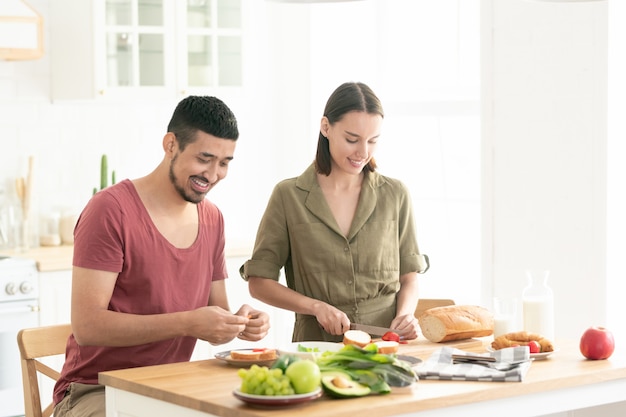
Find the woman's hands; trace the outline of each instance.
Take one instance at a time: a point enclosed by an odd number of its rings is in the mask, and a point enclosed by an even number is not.
[[[418,301],[418,276],[416,272],[412,272],[400,276],[400,289],[397,295],[396,317],[392,321],[390,327],[397,330],[397,333],[406,340],[416,339],[418,336],[419,326],[418,321],[414,316]]]
[[[404,315],[396,316],[392,321],[390,326],[402,339],[407,340],[412,340],[418,338],[419,325],[418,321],[413,314],[406,314]]]
[[[313,308],[317,320],[322,329],[328,333],[334,335],[341,335],[350,328],[350,321],[347,315],[340,310],[324,302],[317,301],[314,305]]]
[[[315,316],[322,329],[328,333],[335,335],[340,335],[349,329],[350,322],[346,314],[340,310],[326,303],[301,294],[271,279],[256,277],[249,277],[248,281],[250,294],[255,298],[267,304],[287,310],[306,315]]]

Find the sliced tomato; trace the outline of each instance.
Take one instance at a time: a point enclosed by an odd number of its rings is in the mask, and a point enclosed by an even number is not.
[[[391,341],[400,342],[400,336],[396,333],[391,331],[387,331],[382,337],[382,340],[387,341]]]
[[[541,351],[541,346],[538,342],[533,340],[534,341],[530,341],[528,344],[530,351],[531,355],[533,353],[540,353]]]
[[[263,352],[267,350],[269,348],[253,348],[252,351],[255,352]]]

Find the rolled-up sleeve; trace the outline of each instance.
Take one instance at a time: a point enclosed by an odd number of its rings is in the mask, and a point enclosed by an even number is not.
[[[417,241],[413,207],[409,191],[399,180],[396,184],[398,188],[397,194],[401,196],[398,200],[399,202],[398,216],[399,228],[398,233],[400,253],[400,275],[412,272],[423,273],[427,271],[429,267],[429,260],[426,255],[420,254]]]
[[[280,191],[280,184],[278,184],[273,191],[258,229],[252,258],[244,263],[240,268],[240,274],[243,279],[247,281],[250,276],[268,278],[278,281],[280,276],[280,271],[287,260],[289,255],[289,238],[283,203]]]

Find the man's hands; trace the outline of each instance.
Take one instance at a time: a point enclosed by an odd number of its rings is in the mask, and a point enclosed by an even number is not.
[[[215,345],[227,343],[235,338],[240,333],[244,331],[249,320],[246,316],[238,316],[218,306],[207,306],[189,312],[191,316],[191,326],[189,335],[208,342]]]
[[[270,328],[269,317],[267,313],[254,309],[248,305],[244,304],[240,308],[235,315],[249,318],[248,321],[243,331],[240,332],[237,337],[243,340],[256,341],[260,340],[266,336]]]
[[[244,340],[257,341],[266,336],[270,327],[268,314],[264,312],[256,310],[247,305],[243,305],[235,315],[226,310],[216,306],[202,307],[191,312],[193,323],[190,335],[209,342],[214,345],[224,344],[232,340],[237,337]]]

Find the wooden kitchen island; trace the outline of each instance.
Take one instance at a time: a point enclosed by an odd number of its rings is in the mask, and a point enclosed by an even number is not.
[[[297,415],[301,417],[326,416],[338,416],[353,417],[362,413],[368,417],[387,416],[477,416],[504,415],[508,417],[521,416],[537,416],[619,402],[626,401],[626,350],[618,350],[607,360],[593,361],[585,360],[579,351],[577,343],[563,342],[558,344],[558,351],[545,360],[533,362],[523,382],[492,382],[420,380],[412,389],[401,389],[386,395],[347,399],[333,399],[325,396],[307,403],[289,407],[258,408],[247,405],[233,396],[232,391],[241,384],[235,368],[217,359],[106,372],[100,374],[100,383],[106,385],[107,417],[157,417],[161,416],[192,417],[221,416],[232,417],[285,416]],[[418,357],[424,360],[443,344],[434,344],[421,339],[402,346],[399,353]],[[452,345],[468,351],[484,352],[484,346],[490,339],[460,342]]]

